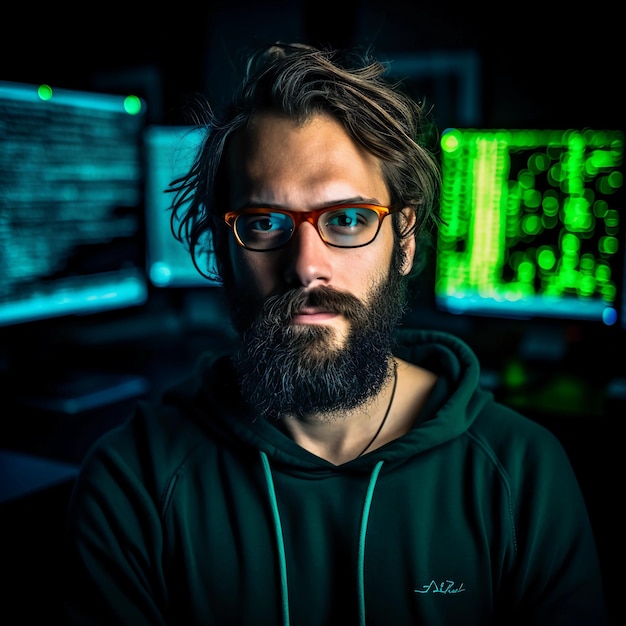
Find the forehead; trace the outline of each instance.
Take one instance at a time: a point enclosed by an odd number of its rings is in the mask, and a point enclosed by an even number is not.
[[[288,205],[300,205],[306,196],[312,203],[338,202],[358,197],[375,199],[380,203],[388,202],[386,186],[383,179],[379,160],[354,141],[338,120],[326,114],[316,114],[301,123],[281,114],[265,112],[255,115],[246,127],[241,129],[233,136],[227,155],[232,201],[235,208],[239,202],[269,202]]]

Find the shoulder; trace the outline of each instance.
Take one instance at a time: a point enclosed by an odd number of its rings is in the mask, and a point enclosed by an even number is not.
[[[113,495],[116,491],[143,493],[156,503],[162,502],[171,485],[203,459],[211,456],[211,447],[215,445],[205,429],[186,412],[177,406],[155,405],[139,402],[134,411],[124,423],[101,436],[91,448],[83,461],[77,483],[77,490],[92,494],[101,490]]]
[[[570,505],[575,501],[579,507],[582,503],[578,481],[566,450],[556,435],[545,426],[511,408],[494,401],[487,404],[467,430],[466,435],[492,466],[506,487],[514,501],[538,501],[549,495],[554,502],[561,501],[564,506]]]
[[[565,450],[558,438],[546,427],[533,419],[494,399],[485,403],[468,430],[468,435],[503,463],[508,464],[526,464],[532,461],[562,463],[567,461]]]
[[[493,438],[507,440],[512,434],[518,439],[526,440],[539,445],[547,445],[558,444],[558,440],[552,432],[541,423],[500,400],[493,398],[493,394],[488,392],[492,400],[485,403],[482,411],[480,411],[474,424],[475,432],[488,434]]]

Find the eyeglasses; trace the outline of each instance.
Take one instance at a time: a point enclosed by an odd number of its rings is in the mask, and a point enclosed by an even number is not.
[[[237,242],[246,249],[254,251],[272,251],[285,246],[303,222],[308,222],[314,226],[322,240],[328,245],[341,248],[355,248],[368,245],[376,238],[384,218],[397,211],[397,209],[370,204],[358,203],[346,203],[306,212],[297,212],[280,209],[260,208],[250,208],[226,213],[224,217],[225,223],[233,229]]]

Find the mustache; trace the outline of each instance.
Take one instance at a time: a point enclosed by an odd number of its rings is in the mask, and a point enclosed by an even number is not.
[[[330,287],[322,286],[310,291],[300,288],[294,289],[279,295],[269,297],[264,303],[260,312],[260,318],[266,322],[273,323],[287,323],[305,307],[312,307],[321,308],[332,313],[339,314],[352,321],[360,319],[365,308],[362,302],[356,297],[351,294],[338,291]]]

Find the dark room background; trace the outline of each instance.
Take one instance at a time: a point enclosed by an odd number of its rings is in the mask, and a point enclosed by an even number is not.
[[[347,0],[343,3],[326,0],[195,2],[182,0],[164,5],[114,2],[78,5],[71,10],[52,3],[36,6],[13,2],[5,14],[0,42],[0,80],[115,94],[135,93],[146,101],[148,125],[183,126],[190,123],[189,108],[200,93],[218,107],[233,88],[232,70],[241,68],[243,52],[258,44],[281,39],[342,47],[357,44],[392,62],[409,89],[432,104],[437,127],[624,130],[623,20],[608,2],[576,8],[574,4],[550,2],[497,5],[484,3]],[[183,375],[208,343],[229,341],[222,306],[212,287],[161,289],[151,285],[145,304],[94,315],[66,316],[0,328],[0,378],[3,395],[0,422],[0,449],[26,455],[1,462],[3,540],[0,561],[14,584],[2,591],[4,607],[19,602],[23,617],[37,618],[54,603],[54,578],[60,529],[74,471],[95,436],[124,419],[137,397],[159,397],[163,387]],[[609,575],[624,544],[613,513],[618,474],[618,424],[626,415],[626,324],[608,328],[582,322],[555,323],[539,329],[563,337],[564,351],[552,357],[529,355],[527,339],[535,321],[453,316],[436,310],[428,292],[419,297],[407,323],[450,330],[462,336],[478,353],[485,366],[485,381],[501,397],[553,430],[564,443],[580,479],[598,538],[612,608],[617,590]],[[49,400],[102,388],[105,398],[79,410]],[[91,372],[114,374],[119,394],[106,398],[106,384],[89,376]]]

